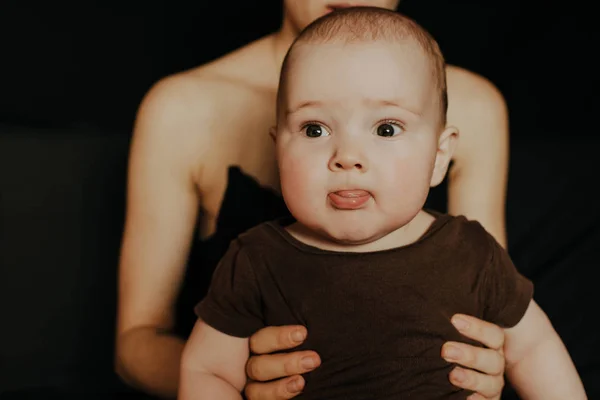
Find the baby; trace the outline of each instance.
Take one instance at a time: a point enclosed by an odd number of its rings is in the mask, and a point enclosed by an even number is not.
[[[473,315],[504,327],[507,376],[522,398],[551,399],[585,399],[584,389],[568,353],[542,310],[532,301],[532,284],[517,272],[506,252],[477,222],[423,210],[428,191],[443,180],[457,142],[458,130],[446,125],[447,99],[443,56],[433,38],[415,22],[390,10],[357,6],[334,12],[311,23],[291,46],[283,65],[278,96],[277,125],[272,134],[275,139],[283,197],[294,219],[268,222],[250,230],[234,241],[215,272],[208,296],[195,308],[199,318],[183,353],[180,399],[239,399],[246,382],[245,366],[249,355],[248,337],[266,325],[305,325],[310,333],[302,348],[318,351],[323,365],[304,376],[307,385],[298,399],[466,399],[471,393],[451,385],[447,375],[454,366],[440,357],[441,345],[448,340],[464,341],[449,320],[456,313]]]

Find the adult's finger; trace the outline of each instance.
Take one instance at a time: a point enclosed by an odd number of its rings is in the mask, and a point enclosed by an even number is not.
[[[452,317],[451,321],[456,328],[464,335],[483,344],[489,348],[498,350],[502,349],[504,342],[504,330],[498,326],[474,317],[462,314],[457,314]]]
[[[311,371],[319,366],[321,362],[320,357],[313,351],[299,351],[301,352],[283,353],[254,356],[250,357],[246,365],[246,373],[251,380],[262,382],[289,376],[302,374]]]
[[[455,367],[450,374],[450,381],[454,385],[477,393],[487,399],[498,399],[501,394],[504,383],[503,375],[487,375],[474,370],[464,369],[460,367]]]
[[[301,392],[304,387],[304,379],[300,376],[294,376],[266,383],[258,382],[249,382],[245,388],[245,395],[248,400],[284,400],[291,399],[301,393]]]
[[[503,374],[505,367],[505,361],[502,352],[494,349],[484,348],[463,343],[453,342],[446,342],[442,348],[442,356],[446,361],[458,364],[464,367],[477,370],[486,374],[495,375]]]
[[[250,349],[253,354],[268,354],[277,351],[290,349],[298,346],[305,340],[307,333],[306,328],[302,326],[273,326],[263,328],[250,337]]]

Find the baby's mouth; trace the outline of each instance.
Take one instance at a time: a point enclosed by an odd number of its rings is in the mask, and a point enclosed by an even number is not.
[[[365,205],[372,196],[369,192],[364,190],[358,189],[354,189],[350,190],[342,190],[329,193],[328,197],[330,201],[334,208],[342,210],[353,210],[358,209]]]

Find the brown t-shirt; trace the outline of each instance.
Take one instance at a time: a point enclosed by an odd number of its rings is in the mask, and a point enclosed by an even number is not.
[[[196,306],[196,314],[212,327],[231,336],[248,337],[264,326],[300,324],[308,328],[308,340],[298,349],[313,349],[321,355],[322,365],[314,371],[305,375],[306,387],[299,399],[420,399],[465,399],[471,392],[456,388],[447,379],[453,365],[440,358],[442,344],[449,340],[477,344],[459,335],[449,320],[454,313],[468,314],[505,327],[515,326],[524,314],[532,297],[533,284],[517,272],[505,250],[477,223],[464,218],[436,214],[436,220],[422,237],[413,244],[394,249],[364,253],[337,252],[318,249],[298,241],[284,229],[286,221],[267,222],[251,229],[234,241],[215,271],[208,296]]]

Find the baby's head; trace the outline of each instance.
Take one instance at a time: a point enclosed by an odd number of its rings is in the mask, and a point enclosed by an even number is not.
[[[357,7],[337,11],[316,20],[301,33],[288,52],[282,68],[277,106],[276,144],[283,196],[290,211],[300,223],[334,241],[349,244],[361,244],[375,240],[409,223],[422,209],[430,187],[439,184],[445,175],[458,131],[445,127],[447,103],[444,60],[437,44],[426,31],[410,19],[385,9],[368,7]]]

